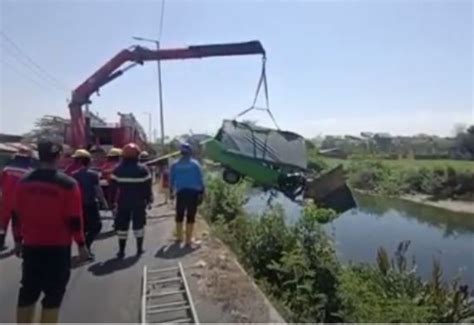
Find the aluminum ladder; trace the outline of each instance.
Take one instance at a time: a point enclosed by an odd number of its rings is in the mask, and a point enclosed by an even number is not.
[[[142,287],[141,316],[141,324],[147,324],[174,323],[188,323],[199,324],[196,310],[191,295],[182,264],[178,263],[176,267],[149,269],[145,265],[143,270]]]

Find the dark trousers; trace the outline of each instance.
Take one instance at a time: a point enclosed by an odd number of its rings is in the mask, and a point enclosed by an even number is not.
[[[18,306],[22,307],[36,304],[42,292],[44,295],[42,302],[43,308],[59,308],[61,304],[70,276],[71,260],[71,247],[40,246],[34,247],[23,247],[23,252],[22,277],[18,300]]]
[[[194,223],[197,210],[199,203],[199,198],[202,192],[198,191],[189,189],[183,189],[177,193],[176,200],[176,222],[181,223],[184,221],[184,217],[186,216],[186,223]]]
[[[97,203],[83,205],[84,221],[84,229],[86,246],[89,248],[97,236],[100,232],[102,228],[102,222],[101,222],[99,209]]]
[[[146,219],[146,206],[142,205],[131,207],[118,207],[116,219],[116,228],[117,234],[119,239],[126,239],[129,230],[130,222],[132,222],[132,228],[134,232],[136,238],[144,238],[144,227]]]

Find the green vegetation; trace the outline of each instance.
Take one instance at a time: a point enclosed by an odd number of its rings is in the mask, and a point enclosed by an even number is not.
[[[474,171],[459,168],[455,168],[450,165],[434,165],[430,167],[407,167],[404,165],[389,165],[385,161],[369,160],[353,160],[346,168],[351,186],[358,189],[386,195],[391,195],[412,194],[419,193],[428,195],[436,199],[474,199]]]
[[[474,200],[474,161],[452,160],[424,160],[402,159],[398,160],[384,159],[378,159],[371,156],[354,155],[348,159],[324,158],[320,156],[314,150],[309,152],[309,159],[311,163],[311,168],[317,170],[331,168],[341,164],[345,170],[352,188],[377,194],[395,196],[407,194],[422,194],[430,196],[433,200],[445,199]]]
[[[419,168],[424,167],[428,168],[441,167],[451,167],[457,170],[462,170],[474,172],[474,161],[461,160],[435,159],[390,159],[362,158],[358,158],[354,156],[348,159],[330,158],[323,157],[319,157],[313,161],[321,162],[327,166],[336,166],[340,164],[346,167],[350,165],[354,160],[379,161],[388,166],[394,168]],[[310,159],[312,160],[316,154],[311,154]]]
[[[474,321],[474,306],[470,304],[467,286],[461,286],[457,281],[447,284],[442,281],[442,269],[437,261],[433,261],[433,275],[430,281],[424,282],[414,271],[413,266],[407,259],[408,242],[401,243],[393,258],[381,247],[378,252],[376,264],[343,265],[337,260],[333,246],[318,222],[331,219],[334,215],[330,210],[319,209],[313,205],[309,205],[298,222],[292,225],[286,224],[283,210],[278,207],[259,217],[248,217],[242,209],[246,185],[242,183],[231,187],[218,178],[209,179],[208,194],[200,212],[207,218],[213,232],[231,247],[249,273],[253,275],[263,290],[268,294],[287,321],[292,322],[466,322]]]

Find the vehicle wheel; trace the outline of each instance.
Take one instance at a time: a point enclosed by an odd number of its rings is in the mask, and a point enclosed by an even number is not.
[[[286,175],[282,175],[279,180],[279,190],[286,196],[292,200],[299,196],[303,193],[306,184],[306,180],[303,175],[297,174],[290,174]]]
[[[241,175],[235,171],[230,169],[225,169],[223,173],[223,177],[224,181],[228,183],[233,185],[239,182],[241,178]]]

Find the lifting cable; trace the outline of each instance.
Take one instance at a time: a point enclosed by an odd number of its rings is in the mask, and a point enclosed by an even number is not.
[[[240,113],[234,118],[234,120],[240,117],[253,110],[263,110],[267,112],[275,126],[279,131],[280,129],[270,109],[269,100],[268,86],[266,74],[266,59],[265,55],[262,59],[262,68],[261,73],[255,94],[253,102],[251,106]],[[257,101],[262,88],[263,84],[263,90],[265,98],[265,103],[266,107],[262,108],[256,106]]]

